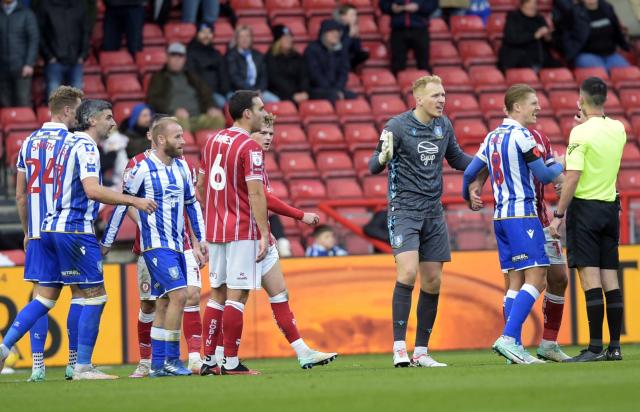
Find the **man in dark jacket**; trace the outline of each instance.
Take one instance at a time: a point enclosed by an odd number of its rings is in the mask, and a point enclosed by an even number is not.
[[[32,11],[18,4],[17,0],[2,0],[2,7],[0,14],[0,107],[25,106],[31,106],[31,83],[38,52],[39,32],[36,18]]]
[[[127,48],[133,56],[142,49],[142,36],[145,14],[145,0],[104,0],[106,8],[105,12],[103,25],[104,31],[103,50],[108,51],[115,51],[120,49],[123,32],[126,38]]]
[[[369,52],[363,49],[359,33],[358,18],[357,10],[355,6],[349,4],[345,4],[338,7],[334,13],[334,19],[342,25],[342,46],[348,52],[351,70],[355,70],[358,66],[366,61],[369,57]]]
[[[90,38],[91,34],[89,16],[84,2],[75,0],[40,0],[36,11],[40,32],[40,48],[43,59],[46,63],[45,70],[45,79],[47,86],[47,91],[49,95],[62,84],[82,89],[83,64],[89,54]]]
[[[196,37],[187,45],[187,68],[207,83],[213,94],[213,98],[215,105],[219,108],[223,108],[226,101],[225,96],[229,91],[229,81],[227,76],[227,72],[225,58],[217,51],[213,45],[213,32],[211,26],[203,22],[199,27]]]
[[[252,31],[250,27],[245,25],[241,25],[236,28],[234,38],[233,47],[229,49],[226,55],[226,60],[229,78],[230,78],[231,91],[240,90],[255,90],[261,93],[262,100],[266,103],[276,102],[280,99],[274,94],[267,90],[268,82],[267,70],[263,54],[256,50],[252,46]]]
[[[429,45],[430,41],[428,28],[430,15],[438,8],[438,0],[412,0],[408,3],[404,0],[380,0],[380,8],[383,13],[391,15],[391,34],[390,38],[391,58],[391,70],[396,73],[406,68],[408,49],[412,49],[416,58],[417,68],[423,70],[429,70]]]
[[[299,103],[308,99],[309,82],[307,70],[303,56],[295,50],[293,36],[290,30],[284,25],[277,25],[272,28],[274,42],[266,56],[266,62],[268,74],[269,86],[269,90],[276,94],[281,100],[292,100]]]
[[[342,28],[340,24],[334,20],[329,19],[322,22],[318,39],[307,46],[304,55],[309,75],[311,99],[325,99],[334,102],[341,99],[350,99],[356,97],[355,93],[346,89],[349,69],[349,59],[346,51],[342,46],[341,40]]]
[[[188,130],[194,131],[205,128],[219,128],[225,124],[221,111],[214,106],[211,91],[205,82],[192,72],[185,68],[186,58],[186,47],[179,43],[173,43],[167,49],[168,59],[167,63],[163,69],[152,76],[147,93],[147,102],[156,112],[173,115],[181,120],[181,124]]]

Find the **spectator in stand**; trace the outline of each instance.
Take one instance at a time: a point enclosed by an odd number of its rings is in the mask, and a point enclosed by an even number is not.
[[[103,51],[115,51],[120,50],[123,33],[126,38],[127,49],[133,56],[142,49],[142,35],[145,16],[145,0],[104,0],[106,8],[104,16],[103,27],[104,32],[103,47]]]
[[[220,109],[216,108],[212,99],[212,93],[206,83],[195,74],[186,68],[186,47],[179,43],[173,43],[167,48],[168,62],[162,70],[153,74],[148,88],[147,99],[149,105],[157,112],[170,114],[178,118],[182,127],[186,130],[195,131],[202,129],[221,129],[224,125],[224,118]]]
[[[85,3],[77,0],[40,0],[37,4],[36,13],[40,30],[40,48],[41,54],[46,64],[44,72],[48,96],[61,85],[69,85],[82,90],[83,84],[83,64],[89,55],[90,39],[91,33],[89,16]]]
[[[577,4],[579,0],[553,0],[552,16],[553,30],[552,34],[554,47],[559,51],[563,52],[564,50],[563,39],[567,31],[569,31],[573,24],[572,20],[573,14],[573,7]]]
[[[207,23],[201,23],[195,38],[187,45],[187,68],[199,77],[206,82],[212,92],[214,103],[218,108],[222,109],[226,102],[225,96],[229,91],[229,81],[227,75],[227,70],[224,56],[213,46],[213,31],[211,25]]]
[[[602,67],[608,70],[615,67],[626,67],[630,65],[623,56],[616,52],[618,46],[628,51],[630,48],[618,19],[612,6],[604,0],[584,0],[579,4],[574,6],[572,10],[572,26],[564,34],[562,41],[566,59],[577,67]]]
[[[0,107],[31,106],[31,86],[34,68],[38,54],[39,32],[36,18],[31,10],[21,5],[15,0],[2,0],[2,8],[0,12]]]
[[[150,142],[146,135],[152,122],[154,114],[150,106],[144,103],[140,103],[132,108],[130,117],[124,120],[120,125],[119,131],[128,138],[128,143],[126,148],[127,158],[129,159],[142,152],[150,148]]]
[[[559,63],[551,57],[549,50],[552,39],[552,29],[548,26],[544,17],[538,13],[537,0],[521,0],[519,9],[511,11],[507,14],[502,44],[499,54],[499,66],[504,70],[512,68],[532,68],[537,71],[544,67],[558,67]]]
[[[383,13],[391,15],[391,34],[390,38],[391,58],[391,69],[394,74],[406,68],[408,49],[412,49],[416,58],[417,69],[430,71],[429,62],[429,46],[430,40],[428,28],[430,15],[438,8],[438,0],[412,0],[408,3],[404,0],[380,0],[380,8]]]
[[[310,98],[315,99],[325,99],[334,102],[338,100],[355,98],[356,94],[346,88],[349,70],[349,59],[346,50],[342,47],[341,38],[342,26],[334,20],[329,19],[322,21],[318,40],[308,44],[304,54],[310,82]]]
[[[359,33],[358,17],[357,10],[353,5],[345,4],[338,7],[334,13],[334,19],[342,25],[342,46],[348,53],[351,69],[354,70],[361,64],[365,62],[369,57],[369,52],[363,49]]]
[[[226,55],[226,60],[229,78],[230,78],[231,91],[240,90],[255,90],[260,92],[263,102],[268,103],[279,101],[278,97],[267,89],[268,82],[266,65],[264,55],[252,47],[253,36],[251,28],[246,25],[241,25],[236,28],[232,44]]]
[[[309,99],[309,82],[307,70],[305,64],[304,57],[294,49],[293,37],[291,32],[285,25],[277,25],[272,28],[274,42],[266,56],[266,62],[269,84],[268,88],[282,100],[291,100],[299,103]]]
[[[215,22],[218,18],[220,11],[220,4],[219,0],[183,0],[182,9],[182,21],[185,22],[195,23],[197,19],[198,9],[201,8],[202,14],[202,21],[210,27],[212,27]]]
[[[306,249],[305,256],[310,257],[340,256],[344,256],[348,255],[347,251],[337,245],[336,237],[333,228],[328,225],[318,225],[312,233],[314,239],[314,243]]]

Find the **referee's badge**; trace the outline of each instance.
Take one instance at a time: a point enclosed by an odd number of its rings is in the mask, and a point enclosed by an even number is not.
[[[442,126],[435,126],[433,130],[436,138],[441,139],[443,138],[443,131],[441,127]]]

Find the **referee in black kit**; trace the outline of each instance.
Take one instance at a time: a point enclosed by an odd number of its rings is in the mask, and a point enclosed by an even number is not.
[[[626,137],[624,126],[621,122],[607,117],[603,112],[607,94],[607,86],[600,78],[592,77],[585,80],[580,87],[579,113],[575,118],[582,123],[572,129],[566,155],[566,177],[559,202],[550,226],[551,234],[555,237],[559,237],[558,229],[566,212],[567,251],[569,268],[577,268],[585,296],[590,335],[589,347],[565,362],[583,362],[607,360],[621,360],[620,339],[623,314],[623,301],[617,276],[619,261],[618,251],[619,239],[619,217],[620,205],[616,190],[616,181]],[[602,332],[605,304],[603,298],[603,289],[606,300],[606,312],[610,335],[609,348],[603,352]]]

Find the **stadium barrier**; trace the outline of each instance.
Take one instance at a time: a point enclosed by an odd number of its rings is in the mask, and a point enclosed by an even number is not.
[[[291,304],[301,333],[311,347],[347,354],[385,353],[393,346],[390,317],[392,292],[395,276],[394,260],[390,254],[333,258],[285,259],[281,261],[291,298]],[[438,317],[430,345],[433,350],[473,349],[488,348],[502,329],[502,311],[503,281],[495,251],[454,252],[451,263],[445,265]],[[138,298],[135,264],[120,265],[105,265],[106,286],[109,296],[94,357],[96,364],[136,363],[138,354],[136,324],[138,315]],[[251,296],[245,312],[245,325],[240,357],[248,358],[293,356],[293,352],[274,322],[266,293],[259,291]],[[619,274],[625,301],[625,310],[622,343],[640,342],[640,245],[620,247],[621,265]],[[14,314],[30,300],[31,286],[22,280],[22,267],[0,268],[0,333],[5,333]],[[588,343],[588,328],[583,294],[576,275],[571,273],[560,340],[561,344]],[[66,290],[52,312],[47,350],[47,365],[53,366],[66,364],[67,338],[64,332],[70,295]],[[542,334],[541,298],[525,325],[523,337],[526,345],[536,345]],[[17,366],[30,366],[29,340],[26,336],[17,344],[22,357]],[[207,304],[209,286],[206,267],[203,272],[202,308]],[[413,314],[408,325],[408,343],[412,345],[416,322]],[[415,287],[413,303],[415,309],[418,291]],[[605,326],[605,341],[608,332]]]

